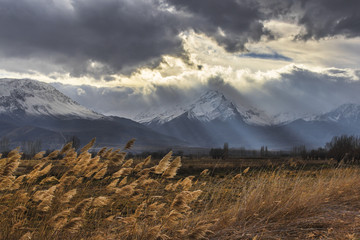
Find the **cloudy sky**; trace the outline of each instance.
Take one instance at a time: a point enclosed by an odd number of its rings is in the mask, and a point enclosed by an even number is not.
[[[221,91],[237,104],[251,105],[273,114],[281,112],[312,113],[323,112],[348,102],[360,103],[360,4],[358,0],[127,0],[0,0],[0,78],[32,78],[50,83],[80,103],[102,113],[130,117],[150,109],[166,108],[192,99],[208,89],[216,89]]]

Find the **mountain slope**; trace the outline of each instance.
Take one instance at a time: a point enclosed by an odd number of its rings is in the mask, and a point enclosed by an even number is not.
[[[45,83],[27,79],[0,79],[0,114],[9,116],[15,120],[26,120],[39,117],[43,118],[64,119],[98,119],[105,116],[94,112],[80,105],[57,90],[53,87]]]
[[[301,145],[305,145],[309,147],[318,147],[322,146],[334,136],[344,134],[349,134],[356,135],[360,133],[360,106],[352,104],[343,105],[336,109],[328,113],[310,117],[308,116],[301,118],[300,115],[296,116],[292,114],[283,114],[272,117],[267,117],[265,113],[249,107],[240,106],[236,106],[223,95],[216,91],[211,91],[204,94],[187,106],[180,106],[169,111],[165,111],[157,116],[153,116],[149,115],[143,118],[142,122],[154,130],[187,141],[193,145],[206,147],[221,146],[224,142],[228,142],[233,146],[240,146],[254,148],[266,145],[272,148],[285,149],[290,149],[294,146]]]
[[[144,117],[140,121],[154,130],[183,140],[190,143],[195,146],[211,147],[216,146],[222,146],[224,142],[228,142],[235,146],[256,147],[268,142],[274,146],[278,146],[282,144],[282,138],[276,139],[270,137],[273,133],[273,129],[264,117],[263,113],[259,112],[255,109],[236,106],[223,95],[217,91],[208,91],[190,104],[186,106],[182,106],[162,113],[154,117],[148,116]]]
[[[184,106],[177,106],[174,108],[161,112],[153,112],[140,114],[134,119],[138,122],[151,125],[156,124],[164,124],[173,120],[181,116],[185,116],[189,119],[193,119],[202,122],[210,122],[214,120],[227,121],[237,118],[241,118],[245,122],[252,125],[269,125],[271,120],[262,112],[256,109],[243,106],[236,106],[221,93],[217,91],[212,90],[206,92],[189,104]]]
[[[360,105],[349,103],[348,104],[344,104],[331,111],[324,114],[318,115],[320,116],[315,117],[315,120],[322,121],[335,122],[343,125],[346,124],[356,124],[360,123]]]
[[[96,136],[98,145],[104,145],[118,147],[125,143],[132,138],[136,138],[137,142],[136,147],[162,147],[178,145],[184,145],[185,143],[173,137],[167,136],[152,130],[138,123],[128,119],[116,117],[108,117],[94,112],[80,105],[55,89],[55,88],[45,83],[26,79],[0,79],[0,133],[4,136],[10,138],[13,146],[19,146],[23,141],[36,140],[41,140],[44,148],[52,148],[62,145],[70,136],[76,136],[80,139],[82,143],[86,143]]]

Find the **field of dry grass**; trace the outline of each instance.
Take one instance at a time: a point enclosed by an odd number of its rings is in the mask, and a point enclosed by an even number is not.
[[[149,156],[141,161],[125,160],[126,151],[134,142],[129,142],[123,150],[101,149],[94,158],[88,151],[95,142],[91,142],[78,153],[69,145],[44,157],[42,153],[37,154],[34,160],[24,163],[18,150],[14,150],[5,158],[0,159],[0,239],[167,239],[360,239],[360,169],[355,166],[344,166],[311,170],[304,168],[293,170],[279,166],[261,169],[243,168],[226,175],[212,175],[210,169],[189,177],[184,173],[176,175],[182,165],[180,157],[173,157],[171,152],[159,161],[153,162]],[[295,165],[301,163],[289,162]]]

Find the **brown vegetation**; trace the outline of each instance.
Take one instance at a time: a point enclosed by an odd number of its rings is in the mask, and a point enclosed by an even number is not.
[[[19,171],[18,167],[22,160],[18,149],[11,151],[6,158],[0,159],[0,239],[207,239],[357,239],[360,235],[360,170],[356,167],[341,167],[318,170],[297,170],[292,171],[280,168],[274,168],[262,171],[254,171],[250,168],[223,177],[211,176],[211,171],[205,170],[196,176],[179,177],[176,174],[181,165],[180,157],[173,158],[171,151],[157,164],[152,163],[149,157],[140,162],[130,159],[125,161],[126,152],[110,149],[101,149],[95,157],[88,153],[94,143],[93,140],[78,153],[68,144],[60,151],[54,151],[44,158],[43,153],[38,154],[35,166]],[[135,141],[131,140],[123,150],[129,149]]]

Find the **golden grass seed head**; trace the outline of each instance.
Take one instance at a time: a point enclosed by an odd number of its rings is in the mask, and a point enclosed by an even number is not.
[[[26,175],[22,175],[18,177],[17,177],[14,182],[10,189],[8,190],[18,190],[21,186],[23,182],[23,181],[26,177]]]
[[[183,190],[189,190],[192,186],[192,179],[195,177],[193,176],[188,176],[190,177],[186,177],[182,182],[181,180],[180,184],[183,188]]]
[[[97,156],[98,156],[102,157],[105,152],[107,149],[107,147],[104,147],[102,148],[98,151]]]
[[[0,178],[0,191],[8,190],[13,186],[14,182],[14,177],[12,176],[6,176],[8,177],[4,177]]]
[[[38,160],[44,157],[44,156],[46,152],[45,151],[41,151],[41,152],[36,153],[33,158],[34,160]]]
[[[119,179],[117,179],[113,180],[110,184],[108,184],[106,188],[111,189],[115,188],[117,185],[119,181]]]
[[[28,232],[24,234],[19,240],[29,240],[33,239],[32,236],[33,238],[33,233],[32,232]]]
[[[126,144],[124,148],[126,150],[127,150],[131,149],[136,140],[134,137],[133,139],[129,140]]]
[[[209,175],[209,169],[207,169],[203,170],[200,174],[200,176],[204,177]]]
[[[58,183],[59,181],[56,177],[52,176],[50,176],[45,178],[38,184],[43,185],[50,183]]]
[[[56,185],[54,186],[53,186],[46,190],[40,190],[35,192],[32,197],[33,201],[37,202],[41,201],[47,197],[47,196],[54,195],[55,191],[57,187],[57,185]]]
[[[162,158],[157,166],[155,166],[154,173],[157,174],[162,174],[169,166],[172,155],[172,151],[171,151]]]
[[[12,150],[8,153],[7,158],[9,159],[13,157],[18,155],[20,150],[20,147],[18,147]]]
[[[131,165],[133,164],[133,159],[130,159],[126,161],[122,166],[123,168],[127,168],[132,166]]]
[[[50,220],[51,225],[54,227],[53,224],[55,224],[58,220],[66,218],[64,219],[68,219],[67,218],[71,213],[71,209],[67,209],[65,210],[64,210],[60,212],[53,216]]]
[[[179,220],[183,219],[185,216],[181,213],[175,210],[171,210],[169,214],[166,218],[167,222],[167,224],[174,225],[172,224],[177,224]]]
[[[120,170],[114,173],[113,172],[112,178],[118,178],[123,176],[127,176],[131,174],[133,170],[133,168],[121,168]]]
[[[140,162],[142,163],[138,163],[134,168],[134,171],[137,172],[141,171],[144,165],[144,162]]]
[[[91,141],[80,150],[81,153],[86,152],[93,147],[94,143],[95,145],[96,138],[93,138]]]
[[[93,202],[92,201],[92,206],[95,207],[103,207],[108,205],[111,201],[108,197],[104,196],[100,196],[100,197],[95,198]]]
[[[78,215],[84,215],[87,209],[90,207],[93,200],[93,198],[87,198],[85,199],[84,199],[80,202],[72,209],[72,213]]]
[[[50,153],[47,157],[49,159],[53,159],[57,157],[59,157],[57,156],[61,153],[60,152],[59,150],[54,150],[54,151]]]
[[[107,159],[109,159],[109,156],[111,156],[113,149],[114,148],[111,148],[107,150],[102,156],[102,158]]]
[[[162,175],[164,177],[170,179],[170,178],[174,178],[176,175],[178,170],[181,166],[181,159],[180,157],[176,157],[170,164],[170,166],[166,169]]]
[[[9,157],[8,156],[7,161],[0,169],[0,176],[9,176],[13,174],[18,167],[20,163],[20,161],[21,155],[16,151],[14,150],[9,153],[9,156],[11,152],[11,157]]]
[[[160,224],[149,228],[146,232],[145,239],[168,239],[165,236],[161,237],[161,231],[162,225]]]
[[[142,181],[139,184],[140,187],[145,188],[156,187],[160,185],[160,184],[157,180],[153,179],[146,179]]]
[[[105,175],[107,171],[107,166],[101,169],[101,170],[97,172],[93,178],[98,180],[103,178]]]
[[[119,195],[124,197],[128,197],[134,194],[135,191],[133,186],[132,185],[129,185],[125,186],[121,188],[116,188],[115,193]]]
[[[213,233],[210,229],[213,225],[213,223],[209,223],[206,221],[199,221],[195,226],[193,230],[189,233],[187,237],[190,239],[206,239],[206,236],[209,234],[213,234]]]
[[[61,155],[66,154],[73,146],[73,142],[71,141],[69,142],[63,146],[63,147],[60,152]]]
[[[139,172],[138,171],[137,176],[146,176],[153,170],[150,168],[147,168],[143,169]]]
[[[73,197],[77,194],[77,189],[73,189],[69,191],[64,194],[60,197],[60,203],[65,204],[65,203],[69,203]]]
[[[138,218],[144,213],[145,205],[146,207],[146,203],[145,201],[139,205],[136,209],[134,214],[132,216],[136,218]]]
[[[109,157],[109,159],[113,164],[118,165],[122,164],[125,159],[126,155],[126,153],[124,152],[120,152],[122,153],[115,153],[113,156]]]
[[[127,176],[125,177],[120,181],[119,186],[121,186],[126,185],[128,181],[128,177]]]
[[[188,192],[183,191],[183,192],[178,193],[174,199],[171,205],[171,209],[175,210],[178,212],[183,213],[189,210],[190,210],[190,208],[187,203],[189,202],[189,196]]]
[[[149,156],[145,158],[143,162],[144,164],[144,166],[146,166],[150,164],[151,160],[151,155],[149,155]]]
[[[70,219],[66,225],[62,228],[67,232],[73,234],[78,233],[82,226],[83,226],[83,222],[84,222],[83,218],[79,217],[75,217],[75,218]]]

